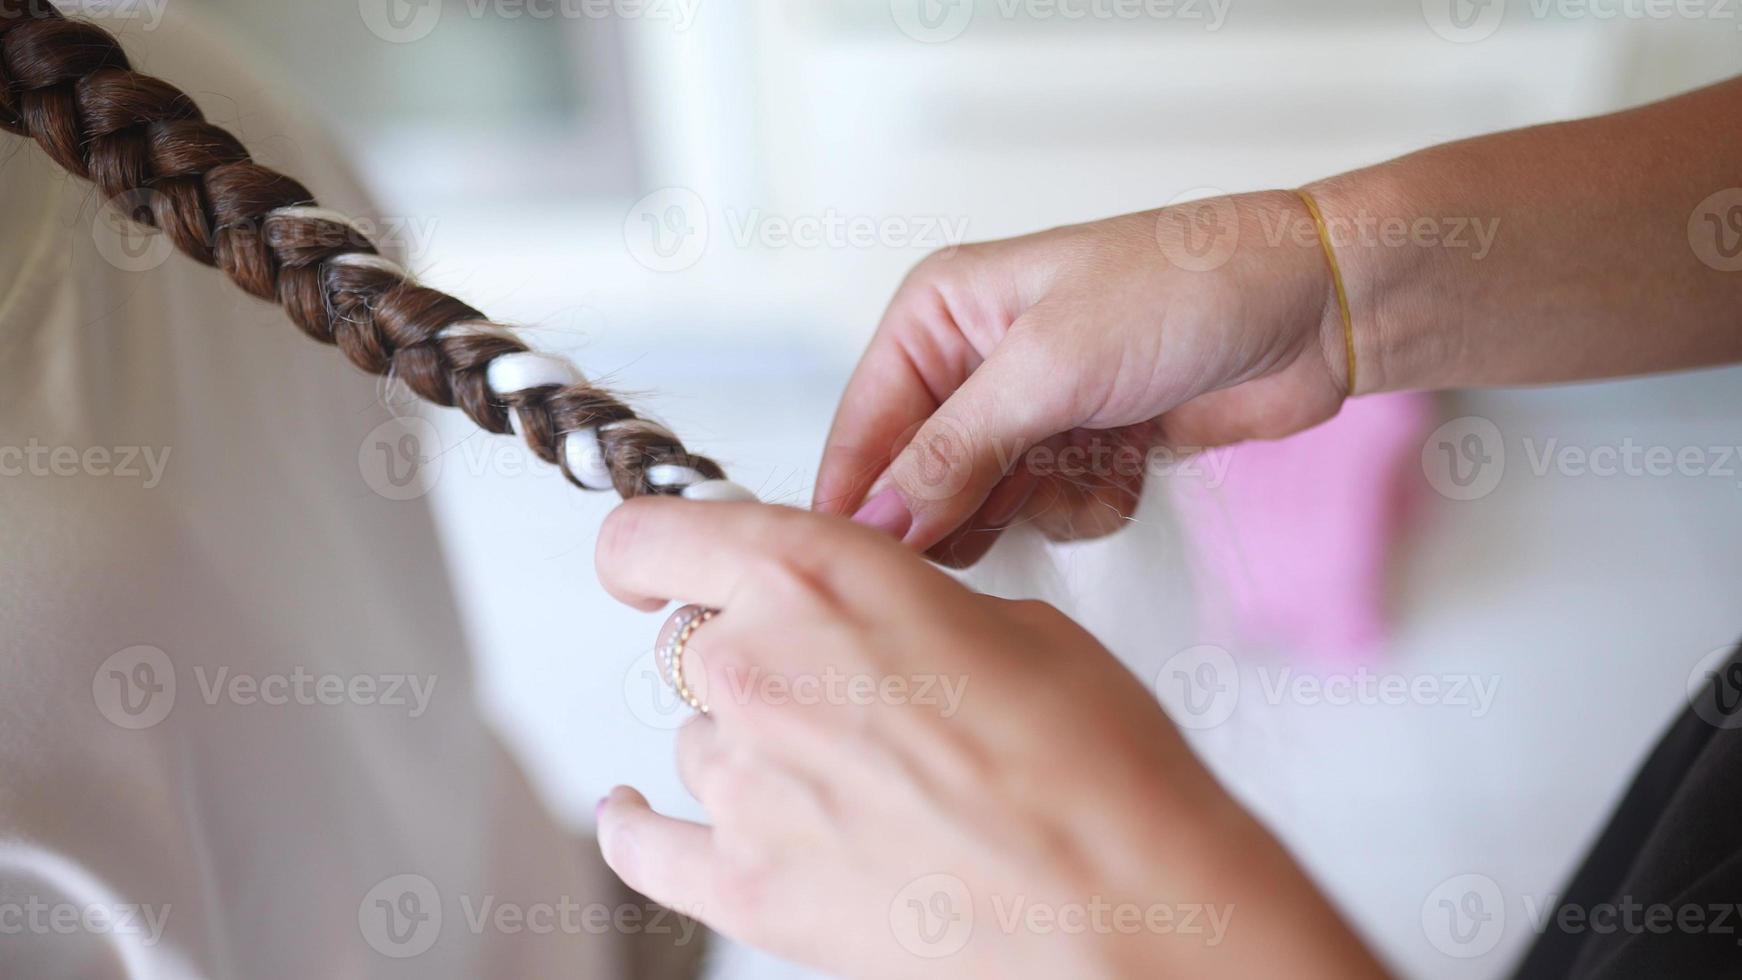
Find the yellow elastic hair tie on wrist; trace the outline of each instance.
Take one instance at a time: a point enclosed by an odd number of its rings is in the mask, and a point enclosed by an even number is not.
[[[1343,325],[1347,371],[1347,394],[1353,395],[1356,389],[1357,365],[1355,344],[1351,313],[1343,277],[1327,224],[1315,199],[1305,189],[1296,189],[1296,193],[1312,216],[1321,243],[1330,268]]]

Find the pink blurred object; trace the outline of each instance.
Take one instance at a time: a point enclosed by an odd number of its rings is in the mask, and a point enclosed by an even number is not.
[[[1332,422],[1280,441],[1248,443],[1210,452],[1191,476],[1183,472],[1173,482],[1181,524],[1201,571],[1200,594],[1205,626],[1244,643],[1256,643],[1325,660],[1370,659],[1388,639],[1388,570],[1424,481],[1409,478],[1418,466],[1422,442],[1432,425],[1433,405],[1429,395],[1398,394],[1352,399]]]

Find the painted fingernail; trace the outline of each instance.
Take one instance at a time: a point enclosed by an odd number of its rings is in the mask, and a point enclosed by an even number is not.
[[[879,493],[866,502],[852,518],[854,522],[880,530],[898,539],[903,538],[912,527],[913,518],[898,488],[890,487]]]

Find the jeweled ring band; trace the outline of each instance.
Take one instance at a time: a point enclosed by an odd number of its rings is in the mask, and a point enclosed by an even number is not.
[[[680,610],[674,619],[672,632],[661,652],[667,679],[671,687],[684,702],[701,715],[709,715],[709,708],[691,689],[686,681],[684,673],[684,654],[691,637],[701,625],[718,615],[719,610],[692,605]]]

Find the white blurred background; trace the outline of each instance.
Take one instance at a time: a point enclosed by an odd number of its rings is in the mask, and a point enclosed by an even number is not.
[[[804,503],[835,395],[902,273],[935,248],[1159,205],[1182,195],[1288,186],[1451,138],[1633,105],[1723,77],[1742,68],[1741,22],[1731,17],[1649,17],[1646,4],[1411,0],[807,0],[174,0],[208,14],[262,52],[262,76],[329,122],[378,198],[386,235],[427,279],[571,352],[772,499]],[[1498,697],[1481,717],[1445,706],[1272,705],[1247,697],[1227,723],[1193,735],[1204,756],[1279,830],[1399,971],[1427,977],[1499,976],[1531,939],[1531,907],[1548,903],[1655,733],[1675,709],[1696,660],[1742,633],[1739,478],[1625,479],[1533,475],[1519,458],[1494,494],[1463,504],[1434,496],[1398,561],[1398,636],[1374,668],[1410,677],[1458,674],[1497,679]],[[611,606],[591,577],[591,538],[609,502],[576,494],[511,444],[470,434],[457,416],[439,417],[446,444],[432,487],[490,710],[554,808],[580,829],[611,784],[636,782],[662,807],[693,813],[669,766],[670,730],[681,718],[649,671],[655,620]],[[1445,414],[1492,418],[1509,439],[1706,446],[1742,443],[1742,374],[1714,372],[1674,379],[1446,398]],[[1150,507],[1130,540],[1052,557],[1068,571],[1084,617],[1145,676],[1192,640],[1188,581],[1165,507]],[[1474,873],[1496,884],[1506,905],[1493,941],[1449,946],[1434,919],[1442,882]],[[1244,664],[1289,664],[1289,651],[1235,651]],[[735,958],[721,972],[775,976],[776,966]],[[1140,625],[1131,609],[1096,597],[1152,595]]]

